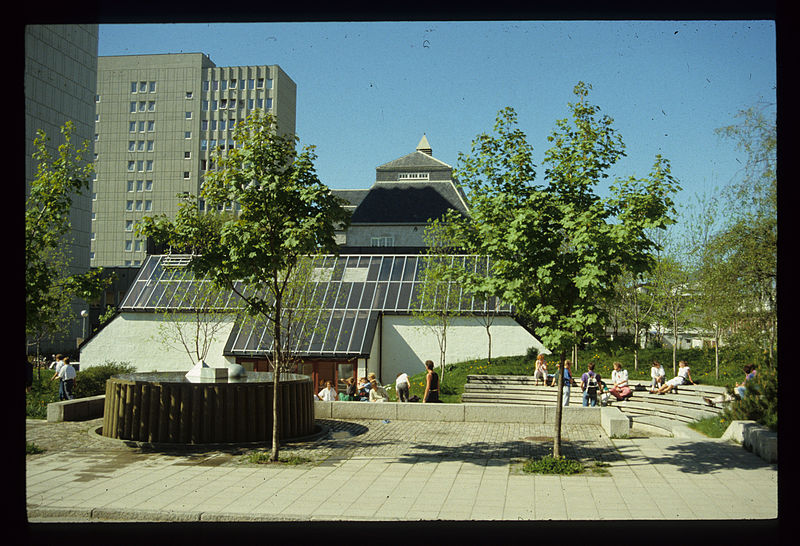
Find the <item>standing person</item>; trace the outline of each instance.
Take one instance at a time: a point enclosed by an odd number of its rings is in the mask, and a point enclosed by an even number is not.
[[[609,389],[609,393],[615,397],[618,401],[623,401],[632,395],[631,390],[628,385],[628,372],[622,368],[621,362],[613,362],[612,380],[613,386]]]
[[[656,391],[656,394],[665,394],[678,386],[686,383],[686,381],[695,384],[691,378],[690,369],[686,361],[679,361],[679,368],[676,377],[668,381]]]
[[[317,394],[317,398],[322,401],[336,401],[336,392],[333,387],[331,381],[325,381],[325,387]]]
[[[59,400],[62,401],[66,399],[66,395],[64,389],[64,383],[59,378],[59,374],[64,364],[62,354],[56,355],[55,366],[52,366],[55,372],[51,379],[51,381],[59,379],[59,396]]]
[[[665,372],[662,365],[656,360],[653,360],[651,370],[651,385],[650,392],[652,393],[656,390],[663,386],[665,379]]]
[[[59,379],[60,379],[64,389],[65,400],[72,400],[74,397],[73,392],[75,381],[77,374],[74,368],[70,363],[69,358],[65,357],[62,365],[58,374]]]
[[[583,391],[583,401],[582,405],[586,407],[590,405],[594,408],[597,404],[597,395],[599,386],[597,377],[594,371],[595,366],[594,362],[590,362],[587,367],[588,369],[581,377],[581,387]]]
[[[406,373],[398,373],[397,376],[395,385],[398,398],[400,402],[409,402],[409,379]]]
[[[427,369],[425,393],[424,391],[423,403],[435,403],[440,402],[438,397],[439,387],[439,377],[437,373],[433,371],[434,363],[430,360],[426,360],[425,365]]]
[[[57,354],[51,355],[53,359],[49,367],[51,369],[55,371],[57,367],[60,367],[59,364],[62,360],[62,358],[63,358],[61,354]]]
[[[539,380],[541,380],[543,384],[547,385],[547,364],[544,358],[544,354],[540,353],[537,357],[534,368],[534,376],[535,384],[539,385],[538,384]]]
[[[562,406],[567,407],[569,404],[569,400],[571,389],[572,378],[571,371],[571,360],[564,360],[563,383],[563,387]]]

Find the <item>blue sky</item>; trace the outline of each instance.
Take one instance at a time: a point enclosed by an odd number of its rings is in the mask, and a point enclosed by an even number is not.
[[[518,112],[520,126],[533,146],[538,175],[544,174],[543,158],[556,120],[568,116],[567,103],[573,100],[572,90],[579,80],[593,85],[589,100],[612,118],[626,145],[627,157],[618,163],[611,176],[646,176],[657,153],[671,160],[673,172],[684,189],[678,200],[679,204],[732,181],[744,158],[731,142],[720,139],[713,130],[735,122],[736,113],[759,102],[776,103],[776,41],[774,21],[577,21],[256,23],[192,24],[100,24],[99,55],[121,55],[190,52],[205,52],[217,66],[277,64],[297,83],[297,131],[302,144],[316,145],[318,175],[330,188],[369,188],[374,181],[376,167],[413,151],[424,132],[437,159],[457,167],[459,152],[468,152],[476,134],[491,131],[498,110],[510,105]]]

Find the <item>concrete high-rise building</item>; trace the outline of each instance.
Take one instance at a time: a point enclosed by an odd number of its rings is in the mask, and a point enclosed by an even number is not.
[[[97,79],[98,25],[27,25],[24,32],[25,50],[24,82],[25,112],[26,198],[29,185],[36,175],[37,165],[32,156],[37,130],[44,130],[50,139],[49,150],[52,156],[57,156],[57,147],[63,143],[59,130],[68,120],[74,123],[72,142],[77,145],[93,139],[95,134],[95,98]],[[70,215],[71,231],[65,239],[64,249],[69,261],[69,274],[87,273],[90,266],[91,199],[89,190],[72,196]],[[80,313],[86,306],[85,302],[74,301],[71,312],[75,319],[69,332],[55,340],[43,339],[40,349],[47,352],[75,350],[75,338],[83,336]]]
[[[140,266],[146,254],[146,241],[136,235],[135,228],[138,221],[148,215],[175,214],[181,195],[199,195],[204,173],[212,166],[210,155],[213,149],[233,146],[232,131],[236,123],[243,120],[256,109],[268,111],[276,116],[279,133],[295,134],[296,85],[278,65],[218,67],[203,53],[98,57],[95,151],[96,155],[96,175],[92,196],[91,263],[93,267]]]

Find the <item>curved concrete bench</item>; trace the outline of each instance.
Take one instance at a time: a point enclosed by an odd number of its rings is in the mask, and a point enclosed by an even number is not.
[[[51,403],[47,404],[47,422],[75,421],[92,419],[103,417],[105,399],[105,395],[93,396]]]
[[[679,386],[677,394],[654,395],[649,393],[649,381],[631,380],[629,384],[633,390],[633,396],[625,402],[620,402],[611,396],[609,405],[616,407],[630,419],[632,428],[639,428],[655,433],[675,435],[676,425],[682,425],[704,418],[719,415],[723,409],[709,406],[704,400],[704,396],[714,398],[726,392],[725,387],[706,385],[693,385]],[[557,396],[557,388],[538,385],[532,376],[509,376],[469,375],[462,398],[462,402],[469,403],[552,406],[556,404]],[[568,407],[582,405],[582,392],[577,380],[571,389]]]

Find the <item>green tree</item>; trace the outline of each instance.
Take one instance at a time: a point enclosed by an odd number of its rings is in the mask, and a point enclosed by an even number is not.
[[[40,339],[44,335],[63,331],[70,321],[65,319],[69,304],[75,298],[88,300],[101,292],[111,279],[101,280],[101,270],[78,274],[68,274],[67,267],[69,257],[63,250],[71,228],[69,213],[73,196],[89,189],[93,166],[89,160],[91,156],[88,140],[79,147],[72,142],[73,123],[69,120],[61,129],[63,143],[59,145],[55,157],[48,150],[48,136],[40,129],[34,142],[35,151],[32,156],[38,163],[37,173],[30,185],[25,212],[25,260],[26,334],[28,338]]]
[[[673,208],[671,194],[679,188],[670,172],[668,161],[657,155],[652,172],[646,179],[631,178],[616,181],[611,187],[611,197],[602,200],[592,189],[608,176],[607,171],[625,153],[622,141],[612,127],[613,120],[607,116],[598,117],[599,108],[588,103],[586,98],[591,87],[581,82],[574,89],[578,101],[570,104],[572,119],[557,120],[554,132],[548,139],[553,145],[545,154],[544,184],[536,185],[532,151],[523,132],[516,127],[516,113],[510,107],[500,111],[495,126],[496,136],[481,134],[473,142],[471,156],[459,155],[458,179],[466,186],[472,218],[460,224],[467,249],[477,254],[488,255],[494,262],[499,296],[528,318],[544,345],[560,355],[557,375],[561,384],[566,351],[582,341],[604,335],[605,313],[599,302],[611,296],[614,281],[625,267],[636,274],[652,267],[651,252],[656,245],[646,236],[646,230],[668,225]],[[562,392],[559,387],[553,454],[560,457]]]
[[[268,326],[273,339],[271,358],[274,374],[273,432],[271,460],[278,461],[280,425],[278,399],[280,375],[292,363],[291,355],[287,353],[286,340],[292,329],[288,326],[292,308],[286,304],[293,287],[299,283],[297,273],[305,257],[322,252],[336,253],[335,229],[349,221],[341,202],[317,177],[313,163],[316,157],[311,146],[297,150],[297,136],[278,135],[276,122],[270,114],[258,111],[237,125],[233,133],[235,147],[213,153],[217,168],[206,174],[201,195],[210,211],[235,202],[241,207],[238,215],[222,223],[218,231],[206,234],[189,266],[198,277],[212,280],[218,287],[230,290],[240,298],[246,314]],[[192,207],[189,216],[200,214],[197,207]]]
[[[733,140],[746,157],[738,179],[728,187],[726,205],[730,222],[709,244],[709,259],[716,263],[727,263],[728,283],[743,295],[735,335],[766,354],[768,364],[773,362],[777,336],[777,135],[775,114],[770,104],[754,106],[738,113],[739,123],[718,129],[718,134]]]

